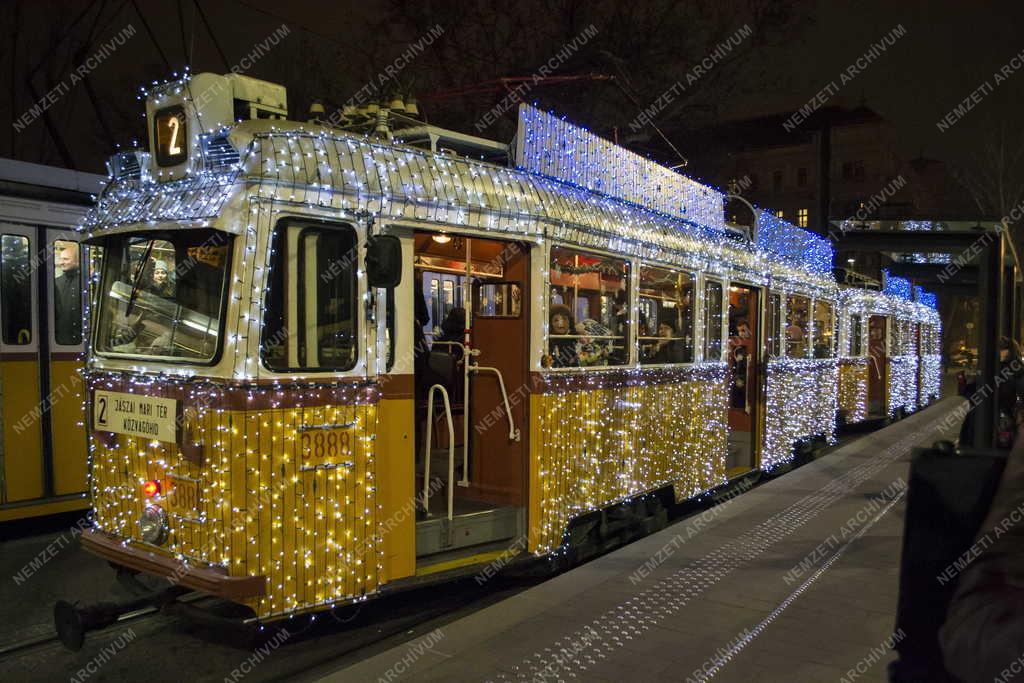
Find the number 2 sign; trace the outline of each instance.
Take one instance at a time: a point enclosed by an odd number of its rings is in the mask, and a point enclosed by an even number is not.
[[[154,120],[154,134],[156,161],[159,166],[174,166],[182,163],[187,157],[187,123],[183,106],[177,105],[159,110],[156,114]]]

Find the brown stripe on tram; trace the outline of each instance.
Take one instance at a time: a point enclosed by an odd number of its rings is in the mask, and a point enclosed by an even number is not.
[[[80,351],[72,351],[70,352],[51,352],[49,355],[50,360],[61,361],[79,361],[84,359],[84,352]]]
[[[40,355],[38,352],[7,352],[3,353],[0,353],[0,360],[5,361],[15,361],[38,360]]]
[[[666,384],[695,381],[724,381],[724,369],[716,367],[680,366],[682,367],[630,368],[552,373],[535,371],[530,373],[530,382],[533,393],[558,393],[602,389],[627,386],[640,386],[654,384]]]
[[[392,381],[387,375],[382,382],[353,378],[327,383],[318,382],[281,384],[245,382],[195,382],[155,381],[151,384],[135,383],[119,375],[93,375],[89,381],[92,388],[181,400],[185,406],[200,404],[216,409],[243,411],[306,407],[343,404],[373,404],[384,398],[400,398],[407,393],[411,397],[411,375],[395,375]],[[191,395],[195,392],[217,392],[211,399],[205,400]]]

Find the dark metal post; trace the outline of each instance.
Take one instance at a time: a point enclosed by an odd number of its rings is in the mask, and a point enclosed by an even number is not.
[[[999,366],[999,342],[1003,320],[1003,273],[1004,249],[1003,238],[1000,233],[989,233],[981,237],[987,241],[979,256],[979,352],[978,356],[979,370],[975,414],[974,447],[985,449],[994,448],[998,414],[998,388],[995,382]]]
[[[830,222],[831,186],[830,178],[831,166],[831,124],[827,117],[823,122],[822,127],[819,132],[819,159],[818,216],[819,234],[828,236],[832,230]]]

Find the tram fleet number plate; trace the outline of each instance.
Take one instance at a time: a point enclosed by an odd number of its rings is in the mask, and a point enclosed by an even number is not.
[[[96,390],[94,394],[93,407],[93,427],[98,430],[118,433],[141,438],[166,442],[177,442],[177,401],[173,399],[154,397],[118,392]]]

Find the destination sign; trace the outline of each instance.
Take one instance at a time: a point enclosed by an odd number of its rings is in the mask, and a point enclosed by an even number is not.
[[[94,394],[93,407],[93,418],[95,429],[148,439],[169,442],[177,442],[177,401],[173,399],[153,397],[135,394],[96,390]]]

